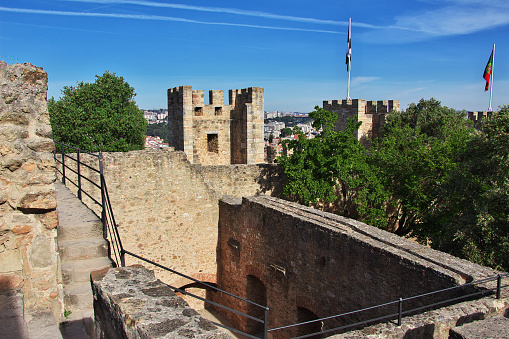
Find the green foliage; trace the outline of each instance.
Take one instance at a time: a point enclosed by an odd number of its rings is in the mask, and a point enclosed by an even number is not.
[[[322,128],[321,133],[314,138],[308,138],[295,127],[294,133],[298,135],[298,139],[280,141],[288,151],[278,158],[278,162],[283,168],[288,180],[284,193],[292,199],[306,205],[311,205],[324,210],[330,210],[345,216],[356,217],[364,221],[366,217],[375,225],[383,214],[382,204],[385,199],[384,192],[380,190],[381,186],[376,186],[377,178],[367,165],[365,150],[354,135],[360,124],[352,120],[348,120],[348,126],[345,131],[335,132],[333,122],[337,119],[337,115],[316,106],[314,111],[310,115],[314,120],[313,126],[318,129]]]
[[[280,137],[284,137],[289,136],[292,134],[293,130],[290,128],[283,128],[282,130],[281,128],[281,132]]]
[[[452,173],[442,192],[447,200],[439,206],[433,218],[426,220],[427,224],[435,230],[428,236],[433,247],[453,254],[477,263],[498,269],[509,270],[509,108],[504,106],[490,118],[483,120],[481,132],[474,135],[472,139],[468,141],[467,146],[461,156],[461,163]]]
[[[426,242],[430,230],[423,226],[424,219],[432,216],[437,205],[441,204],[443,199],[441,187],[451,172],[458,164],[460,154],[465,148],[472,131],[464,114],[449,108],[441,106],[440,102],[432,98],[428,100],[422,99],[417,105],[411,104],[405,112],[391,112],[387,117],[387,123],[384,128],[383,138],[374,143],[369,161],[372,166],[376,167],[385,188],[391,192],[391,197],[387,204],[387,229],[401,235],[411,234]]]
[[[137,107],[134,98],[135,94],[134,90],[122,77],[118,77],[113,73],[106,72],[102,75],[97,77],[94,83],[81,82],[75,87],[63,87],[62,96],[58,101],[52,98],[47,102],[54,139],[72,146],[81,148],[90,152],[105,151],[128,151],[138,149],[143,149],[145,140],[145,131],[146,121],[143,116],[143,112]]]
[[[169,141],[169,133],[168,124],[166,123],[157,123],[155,124],[148,124],[146,128],[146,135],[149,136],[159,137],[164,140],[164,142],[168,143]]]

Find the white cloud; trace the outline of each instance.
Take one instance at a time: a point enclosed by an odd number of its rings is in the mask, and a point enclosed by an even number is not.
[[[426,40],[436,37],[468,34],[502,26],[509,25],[509,1],[505,0],[448,0],[442,1],[429,0],[424,2],[433,4],[436,8],[431,10],[421,10],[396,16],[394,25],[377,30],[366,32],[360,35],[364,41],[375,43],[402,43]]]
[[[357,86],[361,84],[375,81],[381,78],[379,77],[369,77],[357,76],[359,77],[354,77],[351,82],[351,86]]]

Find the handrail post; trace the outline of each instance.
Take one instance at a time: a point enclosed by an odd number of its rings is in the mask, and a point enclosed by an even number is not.
[[[497,284],[496,299],[500,299],[501,297],[501,282],[502,278],[501,274],[498,274],[497,279]]]
[[[120,254],[121,267],[125,267],[125,252],[123,248],[122,247]]]
[[[264,326],[263,339],[267,339],[268,337],[268,313],[269,309],[270,308],[266,307],[264,309]]]
[[[77,166],[78,184],[78,197],[82,202],[82,192],[81,181],[80,160],[80,149],[78,149],[77,152]]]
[[[105,191],[104,184],[103,162],[102,153],[102,151],[99,151],[99,161],[100,179],[101,197],[102,209],[101,214],[101,218],[103,225],[103,238],[107,240],[107,228],[106,211],[105,194],[104,189]]]
[[[398,316],[398,326],[401,326],[402,322],[402,317],[403,303],[403,299],[401,298],[399,298],[399,304],[398,302],[399,307]]]
[[[62,182],[65,186],[65,147],[63,143],[62,144],[62,152],[61,150],[62,158]]]

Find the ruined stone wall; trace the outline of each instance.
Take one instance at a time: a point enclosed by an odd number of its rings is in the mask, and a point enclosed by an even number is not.
[[[56,208],[56,196],[54,187],[55,169],[52,153],[54,146],[47,108],[46,96],[47,90],[47,73],[41,69],[30,64],[8,65],[4,62],[0,62],[0,152],[1,156],[0,169],[0,290],[17,290],[23,292],[25,311],[50,308],[57,319],[62,315],[62,285],[56,241],[58,220]]]
[[[209,105],[204,104],[204,90],[193,90],[191,86],[180,86],[168,90],[168,102],[170,142],[170,146],[185,152],[190,162],[194,164],[211,165],[240,164],[248,164],[263,163],[263,113],[264,107],[263,88],[250,88],[239,90],[229,90],[229,105],[224,105],[224,93],[220,90],[209,90]]]
[[[354,220],[304,207],[297,204],[265,196],[238,199],[223,198],[220,203],[217,287],[239,296],[269,307],[270,328],[282,326],[356,310],[428,292],[459,285],[469,281],[496,275],[494,271],[431,249]],[[325,321],[323,329],[397,312],[397,304],[390,308],[384,308],[336,320]],[[244,302],[219,293],[209,295],[217,302],[257,317],[264,315]],[[242,330],[252,333],[259,331],[258,325],[236,314],[223,312],[228,318]],[[274,333],[274,338],[285,338],[310,333],[298,328]],[[406,302],[405,310],[435,301],[434,297]]]
[[[203,166],[190,164],[184,153],[170,150],[147,150],[122,153],[103,153],[105,177],[114,213],[125,249],[198,279],[215,283],[218,212],[218,202],[223,194],[252,195],[261,193],[278,195],[282,190],[277,167],[273,165],[243,165]],[[152,267],[159,278],[166,283],[182,286],[190,281]],[[84,188],[100,202],[100,191],[83,179]],[[98,159],[89,155],[81,154],[83,161],[98,169]],[[100,216],[100,208],[84,195],[83,201]],[[82,166],[81,172],[98,182],[98,176]],[[127,265],[141,262],[128,257]],[[72,172],[67,171],[68,175],[76,182]],[[69,188],[76,193],[76,189],[69,183]],[[67,165],[74,167],[68,160]]]
[[[340,131],[345,130],[347,126],[347,119],[350,118],[354,119],[357,115],[357,121],[363,122],[357,132],[356,136],[361,143],[366,146],[370,146],[372,141],[381,135],[382,128],[384,123],[385,115],[393,110],[400,110],[400,100],[391,100],[367,101],[363,99],[354,99],[352,100],[335,100],[323,101],[323,107],[324,109],[338,114],[338,119],[335,124],[335,130]]]

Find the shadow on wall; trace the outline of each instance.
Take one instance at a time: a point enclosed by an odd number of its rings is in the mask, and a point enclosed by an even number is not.
[[[254,181],[260,186],[259,190],[257,190],[256,195],[262,194],[266,194],[275,197],[283,198],[283,190],[287,183],[287,179],[282,168],[277,165],[269,164],[265,164],[261,165],[260,175]]]

